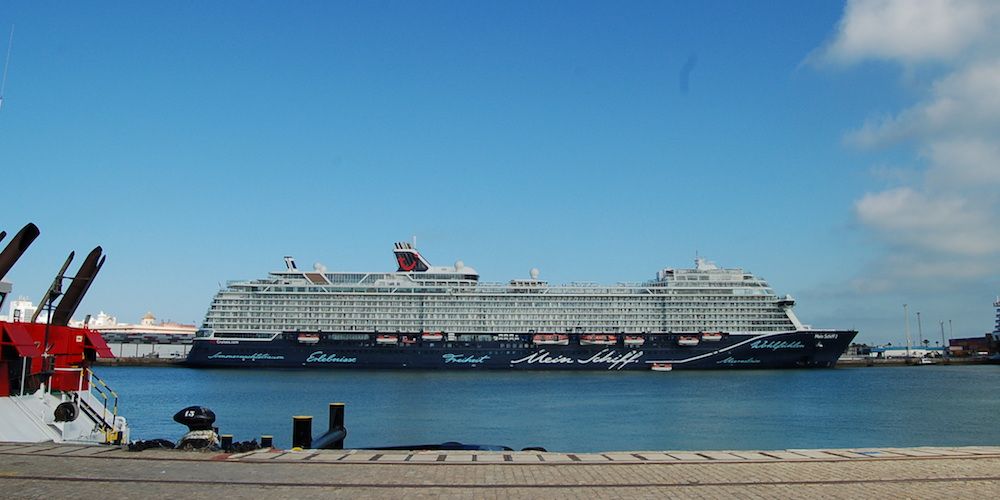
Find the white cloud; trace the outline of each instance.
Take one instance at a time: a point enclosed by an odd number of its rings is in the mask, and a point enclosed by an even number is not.
[[[855,208],[857,216],[862,223],[875,231],[884,239],[897,246],[960,256],[981,256],[1000,252],[1000,232],[993,228],[995,224],[988,208],[959,196],[948,196],[917,191],[909,187],[902,187],[876,193],[869,193],[856,202]]]
[[[995,37],[995,23],[1000,13],[1000,2],[988,0],[849,0],[835,37],[819,54],[821,61],[848,64],[867,59],[878,59],[912,63],[955,58],[983,39]]]
[[[904,139],[920,138],[934,135],[977,134],[988,132],[1000,132],[1000,59],[972,62],[935,82],[931,87],[930,95],[924,100],[894,116],[882,116],[871,118],[859,129],[848,134],[846,138],[848,143],[864,147],[874,147]]]
[[[870,60],[897,62],[924,92],[914,103],[894,113],[871,116],[859,128],[845,134],[846,143],[868,149],[893,144],[911,148],[914,176],[896,175],[890,188],[867,193],[855,202],[854,212],[859,224],[884,244],[886,251],[855,283],[857,290],[875,293],[897,291],[943,279],[953,284],[990,277],[1000,279],[1000,57],[1000,1],[970,0],[849,0],[834,37],[818,52],[820,61],[845,65]]]

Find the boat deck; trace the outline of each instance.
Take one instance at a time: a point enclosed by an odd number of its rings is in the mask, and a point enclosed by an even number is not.
[[[129,498],[194,496],[328,498],[332,497],[451,498],[580,498],[656,497],[753,498],[757,497],[854,498],[863,496],[988,498],[1000,496],[1000,446],[737,451],[652,451],[593,453],[437,451],[310,450],[299,451],[263,450],[240,454],[162,450],[129,452],[116,448],[75,445],[0,443],[0,485],[7,498],[99,495]]]

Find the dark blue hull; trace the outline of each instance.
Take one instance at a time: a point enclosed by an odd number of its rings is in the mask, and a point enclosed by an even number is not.
[[[756,335],[727,335],[716,341],[702,340],[695,346],[679,345],[680,334],[647,334],[641,346],[626,346],[620,337],[614,345],[580,345],[580,335],[569,335],[568,345],[533,345],[530,335],[507,335],[508,341],[421,341],[416,334],[410,344],[379,345],[373,333],[368,340],[335,340],[336,334],[320,334],[319,342],[302,342],[297,333],[283,333],[273,339],[255,340],[220,338],[201,338],[194,341],[186,363],[191,366],[219,367],[421,369],[584,370],[627,370],[682,369],[786,368],[833,367],[856,335],[856,331],[806,330]]]

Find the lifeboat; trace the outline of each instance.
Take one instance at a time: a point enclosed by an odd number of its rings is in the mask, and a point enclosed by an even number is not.
[[[397,345],[399,340],[398,336],[394,335],[377,335],[376,340],[377,345]]]
[[[564,346],[569,344],[569,336],[562,334],[537,334],[533,336],[532,340],[535,345],[562,345]]]
[[[627,346],[642,346],[646,340],[642,336],[634,335],[626,335],[623,342]]]
[[[672,371],[672,364],[668,363],[653,363],[651,369],[652,371],[656,371],[663,372]]]
[[[613,345],[617,344],[617,337],[614,335],[587,334],[580,337],[580,345]]]
[[[421,335],[421,339],[424,341],[435,342],[443,340],[443,334],[440,332],[426,332]]]
[[[696,336],[680,336],[677,341],[678,345],[685,346],[695,346],[699,344],[699,338]]]
[[[317,344],[320,340],[320,336],[317,334],[300,333],[297,337],[297,342],[304,344]]]
[[[723,332],[703,332],[701,335],[701,341],[708,341],[713,342],[722,340],[723,336]]]
[[[403,344],[410,345],[415,344],[417,343],[417,339],[413,337],[409,336],[403,336],[402,341]]]

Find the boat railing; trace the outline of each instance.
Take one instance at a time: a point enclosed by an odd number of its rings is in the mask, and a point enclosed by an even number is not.
[[[80,368],[81,374],[79,379],[78,402],[80,409],[97,422],[104,435],[104,443],[110,444],[123,442],[127,437],[127,426],[124,418],[118,415],[119,396],[107,383],[88,368]],[[84,388],[84,380],[87,380],[87,388]]]

